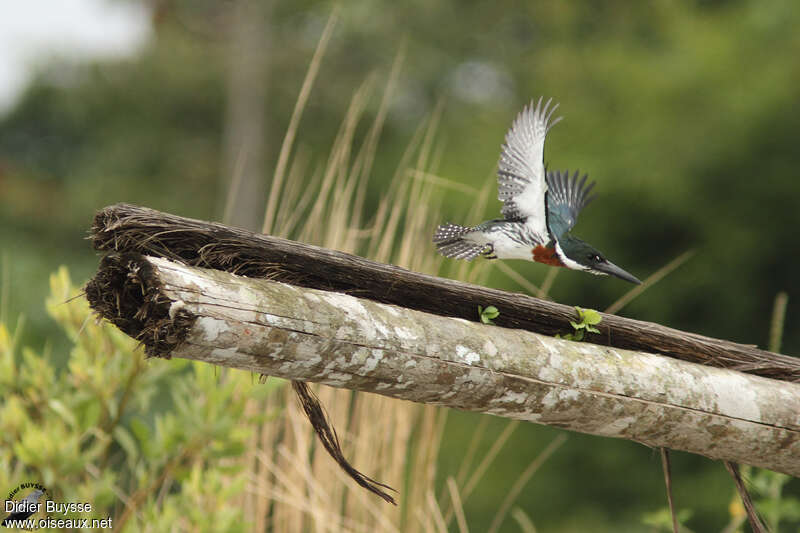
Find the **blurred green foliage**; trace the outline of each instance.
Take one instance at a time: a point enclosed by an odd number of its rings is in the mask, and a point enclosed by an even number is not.
[[[771,532],[796,531],[800,523],[800,499],[783,493],[787,483],[791,480],[790,476],[772,471],[743,466],[741,470],[762,522]],[[743,526],[748,522],[745,510],[739,495],[733,494],[728,506],[729,522],[721,531],[730,532],[741,531]],[[673,532],[672,519],[668,506],[655,511],[644,513],[641,521],[661,532],[668,533]],[[694,513],[691,508],[677,509],[677,518],[683,533],[693,533],[686,525]]]
[[[800,251],[797,241],[800,152],[796,149],[800,120],[796,105],[800,83],[800,4],[790,0],[701,0],[682,2],[469,2],[346,2],[300,128],[298,149],[308,154],[310,172],[324,163],[352,92],[372,73],[386,74],[399,50],[405,49],[405,62],[380,145],[367,201],[367,213],[387,189],[393,168],[417,125],[443,100],[444,108],[439,129],[438,175],[480,189],[490,187],[503,136],[515,113],[532,97],[553,95],[565,119],[549,135],[545,157],[552,168],[585,170],[597,181],[601,196],[582,216],[576,232],[640,278],[692,247],[698,251],[690,261],[624,309],[624,315],[742,342],[765,345],[773,297],[783,289],[790,295],[783,352],[800,354],[800,288],[796,274]],[[87,65],[56,60],[46,65],[16,107],[0,119],[0,252],[2,256],[2,320],[24,313],[29,324],[14,346],[26,346],[2,378],[9,388],[8,371],[22,372],[28,387],[3,403],[4,423],[32,432],[13,441],[23,454],[40,454],[42,477],[59,457],[27,424],[30,417],[74,413],[53,422],[53,433],[82,453],[68,461],[96,461],[110,450],[134,446],[142,469],[159,467],[142,446],[143,430],[130,420],[104,436],[67,437],[93,421],[114,421],[124,383],[108,382],[106,358],[129,344],[114,331],[99,330],[106,353],[100,360],[80,351],[83,336],[58,333],[40,306],[53,265],[67,263],[79,279],[87,279],[97,262],[83,238],[95,209],[121,200],[198,218],[220,219],[225,186],[219,176],[224,107],[228,2],[167,0],[153,3],[154,38],[136,58]],[[522,499],[538,526],[571,530],[589,525],[618,531],[641,531],[641,514],[664,505],[658,460],[639,445],[574,435],[538,475]],[[269,64],[267,159],[273,164],[313,49],[332,6],[329,2],[276,2],[265,25],[271,42],[263,57]],[[686,524],[697,532],[717,529],[729,519],[725,506],[732,487],[722,468],[701,458],[675,454],[676,502],[695,511]],[[526,443],[544,441],[551,429],[526,425],[467,509],[472,524],[488,523],[505,482],[533,456]],[[556,300],[602,310],[625,289],[623,282],[563,271],[551,293]],[[475,212],[471,194],[442,189],[443,217],[472,224],[496,215],[499,203],[490,200],[483,212]],[[139,368],[136,388],[186,374],[202,382],[202,369],[176,362]],[[444,470],[456,459],[475,417],[459,413],[451,417],[441,463]],[[193,442],[195,427],[178,428],[164,410],[151,446]],[[128,466],[120,482],[108,468],[82,490],[110,502],[112,485],[147,477]],[[44,389],[66,378],[78,362],[87,389]],[[545,266],[515,262],[513,268],[538,284]],[[497,271],[490,280],[491,286],[521,290]],[[194,470],[182,467],[182,490],[191,490]],[[142,405],[133,403],[147,427],[155,427]],[[129,375],[133,368],[122,366],[112,378]],[[85,394],[103,395],[98,408]],[[419,253],[435,253],[433,246],[421,243]],[[62,488],[77,491],[83,481]],[[796,480],[785,487],[797,494]]]
[[[245,413],[245,402],[268,394],[281,384],[275,379],[259,385],[245,372],[226,372],[210,365],[178,360],[160,364],[148,363],[134,341],[109,324],[97,322],[63,267],[50,278],[51,294],[47,304],[48,312],[71,341],[66,370],[54,370],[51,354],[19,344],[18,328],[12,332],[5,323],[0,323],[0,466],[0,486],[13,488],[24,482],[41,482],[48,490],[48,498],[57,502],[90,502],[93,512],[51,516],[55,518],[114,518],[114,527],[134,531],[145,530],[242,531],[242,510],[230,504],[242,493],[248,475],[240,466],[225,459],[240,456],[253,433],[267,415]]]
[[[743,474],[749,479],[752,489],[756,496],[755,504],[763,516],[765,524],[771,531],[780,531],[789,524],[796,528],[800,528],[800,499],[795,496],[784,494],[785,486],[792,480],[790,476],[766,470],[753,469],[749,467],[743,467]]]

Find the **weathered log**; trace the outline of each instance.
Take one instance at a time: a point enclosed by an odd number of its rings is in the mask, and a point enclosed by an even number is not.
[[[134,252],[181,261],[187,264],[227,271],[251,277],[278,280],[305,287],[341,292],[372,300],[436,314],[475,321],[477,306],[495,305],[501,312],[496,325],[550,335],[571,330],[568,322],[576,317],[572,307],[527,296],[477,286],[409,271],[395,266],[378,263],[353,255],[277,238],[219,224],[190,219],[131,205],[121,204],[105,208],[96,215],[90,238],[98,251]],[[656,324],[602,313],[601,334],[587,334],[587,340],[596,344],[660,354],[688,361],[737,370],[787,381],[800,382],[800,359],[770,352],[749,346],[677,330]]]
[[[409,400],[481,412],[599,435],[629,439],[651,446],[683,450],[713,458],[759,466],[796,476],[800,475],[800,385],[657,355],[581,342],[572,342],[517,329],[502,328],[395,306],[334,292],[311,289],[263,279],[249,278],[136,254],[108,254],[86,292],[94,309],[160,354],[191,359],[297,380],[310,381]]]

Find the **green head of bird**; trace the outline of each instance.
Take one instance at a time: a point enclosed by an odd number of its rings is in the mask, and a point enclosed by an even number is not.
[[[560,260],[569,268],[576,270],[581,270],[598,275],[610,275],[635,284],[642,283],[637,278],[611,262],[599,251],[584,241],[566,233],[555,241],[556,250]]]

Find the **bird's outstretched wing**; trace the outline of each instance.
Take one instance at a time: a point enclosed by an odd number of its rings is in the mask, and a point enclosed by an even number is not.
[[[498,199],[503,201],[502,214],[508,220],[523,220],[537,234],[546,236],[545,196],[546,188],[543,155],[546,134],[562,117],[550,120],[558,105],[550,106],[552,98],[543,104],[541,97],[534,106],[533,102],[524,108],[516,118],[506,136],[499,163],[498,176]]]
[[[585,184],[589,175],[585,174],[580,178],[577,170],[571,177],[568,171],[548,171],[546,175],[547,189],[547,224],[551,235],[558,239],[575,225],[578,216],[581,211],[595,196],[590,193],[596,183]]]

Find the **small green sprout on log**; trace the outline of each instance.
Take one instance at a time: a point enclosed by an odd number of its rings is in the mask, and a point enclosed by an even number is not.
[[[574,332],[563,335],[555,335],[558,338],[575,341],[583,341],[586,332],[597,333],[601,332],[594,326],[600,323],[602,318],[597,311],[590,309],[584,309],[575,306],[578,316],[578,321],[570,321],[571,326],[574,328]]]
[[[500,313],[498,309],[494,306],[487,306],[486,308],[482,308],[479,304],[478,309],[480,320],[485,324],[494,324],[493,319],[497,318]]]

